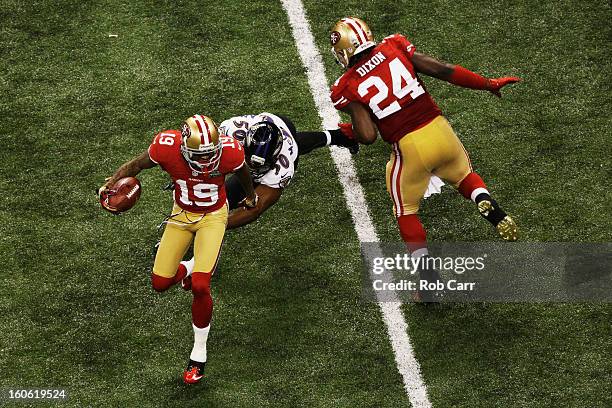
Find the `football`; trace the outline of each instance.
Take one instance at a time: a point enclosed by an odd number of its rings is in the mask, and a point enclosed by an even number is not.
[[[101,197],[101,201],[105,209],[114,214],[118,214],[126,211],[130,209],[135,205],[139,198],[142,190],[140,182],[136,177],[124,177],[118,181]]]

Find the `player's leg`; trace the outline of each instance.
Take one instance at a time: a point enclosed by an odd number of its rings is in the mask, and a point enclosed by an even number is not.
[[[334,145],[348,148],[353,155],[359,151],[359,145],[354,139],[350,139],[342,133],[341,129],[336,129],[334,130],[298,132],[295,138],[298,145],[298,151],[300,156],[309,153],[318,148]]]
[[[408,134],[397,143],[393,144],[391,156],[386,168],[386,179],[387,189],[393,202],[393,209],[403,241],[407,243],[409,249],[416,257],[427,253],[426,233],[417,215],[420,203],[427,188],[431,176],[423,164]]]
[[[387,165],[386,174],[387,188],[393,201],[395,214],[401,236],[413,258],[425,258],[428,254],[425,230],[417,214],[420,203],[428,187],[431,175],[419,155],[411,135],[407,135],[394,145],[390,160]],[[433,302],[438,301],[441,294],[437,291],[418,289],[415,300],[426,302]],[[431,283],[440,280],[437,270],[420,267],[418,272],[420,279]],[[420,265],[428,265],[425,261]]]
[[[156,291],[160,292],[164,291],[184,278],[186,272],[177,268],[192,241],[194,234],[180,225],[175,224],[170,220],[165,229],[156,254],[151,278],[153,287]]]
[[[432,172],[441,178],[455,185],[463,196],[476,204],[479,212],[485,219],[495,226],[503,239],[510,241],[516,240],[518,233],[516,225],[513,220],[509,217],[492,197],[486,185],[479,175],[473,171],[467,152],[459,139],[454,132],[446,119],[441,116],[432,122],[426,145],[422,149],[431,159]]]
[[[232,210],[238,207],[240,202],[241,202],[246,198],[246,194],[235,175],[232,175],[226,179],[225,185],[229,209]],[[186,290],[191,290],[191,275],[194,269],[194,257],[187,261],[181,261],[177,270],[177,275],[183,276],[184,279],[181,282],[181,287]],[[254,186],[259,185],[254,182]]]
[[[354,140],[347,138],[339,128],[334,130],[316,131],[310,131],[298,132],[295,138],[298,145],[299,156],[307,154],[318,148],[334,145],[348,148],[352,154],[356,154],[359,149],[358,143]]]
[[[359,146],[352,134],[347,135],[340,129],[321,131],[311,131],[297,132],[296,126],[294,124],[287,116],[276,114],[287,126],[295,139],[298,146],[298,153],[300,156],[309,153],[318,148],[334,145],[348,148],[352,154],[356,154],[359,150]],[[345,128],[347,129],[351,129],[350,125]]]
[[[208,214],[194,228],[195,232],[194,249],[194,270],[191,276],[191,289],[193,297],[192,306],[192,325],[194,332],[194,343],[187,369],[184,374],[184,381],[188,383],[197,383],[203,376],[204,366],[207,360],[207,351],[206,346],[213,309],[213,300],[211,294],[210,281],[219,257],[227,222],[228,212],[227,206],[222,207],[224,208]]]
[[[344,124],[340,129],[336,129],[321,131],[312,131],[294,132],[294,137],[298,145],[298,149],[299,155],[307,154],[318,148],[334,145],[337,146],[345,147],[349,150],[351,154],[357,154],[359,150],[359,145],[352,131],[352,124]]]

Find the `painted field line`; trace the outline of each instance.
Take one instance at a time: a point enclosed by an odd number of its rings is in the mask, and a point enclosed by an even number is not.
[[[304,66],[307,70],[308,82],[324,128],[329,129],[337,128],[337,124],[340,120],[339,115],[332,105],[330,100],[325,71],[320,53],[315,45],[314,39],[301,0],[280,0],[288,16],[295,42]],[[378,301],[394,353],[397,366],[402,377],[405,389],[412,406],[416,408],[430,408],[431,404],[428,398],[426,387],[421,375],[419,363],[416,359],[408,333],[408,327],[401,310],[401,301]],[[336,166],[347,204],[352,216],[358,238],[362,243],[369,242],[378,243],[379,239],[369,213],[363,189],[359,182],[350,153],[345,149],[331,147],[331,155]],[[375,252],[382,254],[379,245]]]

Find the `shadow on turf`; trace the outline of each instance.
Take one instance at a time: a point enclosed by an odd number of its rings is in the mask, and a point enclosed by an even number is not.
[[[203,394],[209,394],[216,388],[214,380],[211,382],[209,377],[204,377],[199,384],[188,384],[184,383],[181,377],[177,376],[178,377],[168,379],[164,384],[163,388],[173,391],[168,393],[169,400],[178,400],[187,402],[196,401],[202,402],[201,401]]]

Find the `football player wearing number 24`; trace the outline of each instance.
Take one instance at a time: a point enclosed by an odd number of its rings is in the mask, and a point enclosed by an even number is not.
[[[475,202],[480,214],[494,225],[503,239],[513,241],[517,239],[517,226],[492,198],[483,180],[473,171],[467,152],[417,75],[421,73],[462,87],[488,91],[499,97],[504,86],[520,81],[518,77],[486,78],[458,65],[447,64],[421,53],[401,34],[390,35],[377,44],[368,25],[360,18],[348,17],[337,22],[332,29],[330,39],[333,55],[345,71],[331,88],[331,99],[335,108],[349,114],[352,120],[353,129],[360,143],[371,144],[377,139],[377,129],[383,140],[393,145],[386,171],[387,189],[391,197],[401,236],[415,256],[427,255],[426,233],[417,215],[421,200],[431,177],[436,176],[454,185],[464,197]]]
[[[225,174],[234,173],[246,193],[244,206],[255,207],[258,200],[245,159],[244,148],[234,138],[221,136],[214,121],[207,116],[195,115],[185,120],[180,130],[167,130],[156,135],[147,151],[122,165],[100,190],[112,187],[116,181],[124,177],[135,176],[142,170],[158,165],[170,175],[175,186],[174,195],[174,204],[171,215],[166,220],[166,226],[155,258],[152,275],[152,287],[160,293],[185,278],[178,266],[189,246],[194,242],[194,271],[191,277],[192,305],[192,325],[194,333],[194,343],[188,364],[183,376],[185,383],[198,383],[203,377],[207,354],[206,345],[212,316],[213,304],[210,288],[211,277],[216,267],[227,223],[228,213],[225,185]]]

